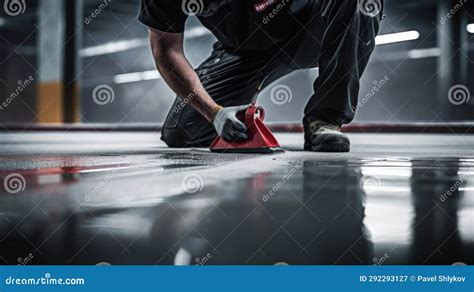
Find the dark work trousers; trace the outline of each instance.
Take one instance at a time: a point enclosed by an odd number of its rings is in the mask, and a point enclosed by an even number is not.
[[[353,121],[358,100],[360,80],[375,46],[375,38],[378,33],[380,21],[383,13],[373,16],[362,13],[358,0],[316,0],[306,8],[307,15],[299,19],[301,25],[292,38],[283,44],[275,45],[273,49],[262,51],[243,51],[221,47],[220,43],[215,44],[211,56],[200,65],[196,70],[206,90],[217,103],[225,107],[249,104],[255,92],[258,83],[263,76],[269,76],[264,85],[266,86],[294,70],[319,67],[319,76],[314,83],[315,92],[306,105],[303,123],[306,125],[314,120],[322,120],[339,126]],[[192,108],[185,98],[177,97],[167,117],[162,130],[162,139],[171,147],[208,147],[216,137],[214,126]]]

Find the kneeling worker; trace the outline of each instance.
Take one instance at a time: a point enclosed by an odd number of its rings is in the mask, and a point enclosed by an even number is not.
[[[268,76],[264,86],[295,70],[319,67],[319,76],[314,83],[314,92],[304,110],[305,150],[332,152],[348,152],[350,148],[349,138],[340,132],[341,125],[352,122],[356,111],[361,77],[373,52],[382,14],[383,0],[371,0],[371,11],[367,11],[367,6],[360,3],[368,0],[219,0],[142,0],[139,20],[149,27],[149,33],[152,50],[156,65],[164,80],[178,96],[164,124],[161,138],[171,147],[208,147],[217,135],[229,141],[247,140],[245,125],[235,116],[247,108],[262,75]],[[187,60],[183,50],[183,36],[188,15],[196,15],[199,20],[217,39],[210,56],[195,71]]]

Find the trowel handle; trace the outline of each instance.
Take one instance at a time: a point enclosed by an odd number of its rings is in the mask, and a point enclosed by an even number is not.
[[[262,75],[262,76],[259,80],[257,84],[257,87],[254,95],[252,99],[251,104],[255,105],[257,101],[259,95],[263,88],[265,82],[268,78],[270,76],[266,75]]]
[[[259,94],[263,88],[264,83],[268,79],[268,75],[262,75],[262,76],[259,81],[258,81],[256,90],[254,95],[252,99],[250,107],[246,110],[244,118],[244,123],[249,127],[252,125],[257,117],[261,119],[263,122],[265,115],[265,110],[260,106],[256,106],[256,104]]]
[[[249,127],[252,125],[257,117],[263,121],[265,116],[265,110],[262,108],[264,107],[256,106],[252,104],[246,111],[245,114],[245,124]]]
[[[265,116],[265,111],[263,107],[259,106],[257,108],[256,106],[256,110],[255,112],[262,121],[264,120]]]

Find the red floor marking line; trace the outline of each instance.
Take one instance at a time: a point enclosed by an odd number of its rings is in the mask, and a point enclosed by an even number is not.
[[[447,124],[433,123],[409,123],[400,125],[398,124],[384,124],[370,123],[358,124],[356,123],[344,126],[343,131],[349,133],[419,133],[474,134],[474,123],[451,123]],[[5,124],[4,127],[0,128],[0,132],[28,131],[49,132],[60,132],[64,131],[71,132],[156,132],[158,134],[162,127],[160,124],[135,124],[127,125],[105,124],[80,124],[42,125],[31,125],[27,126],[23,124]],[[271,130],[275,132],[285,133],[299,133],[303,132],[303,126],[298,123],[268,123]]]
[[[0,176],[6,176],[12,173],[18,173],[25,176],[51,175],[60,174],[78,174],[92,172],[97,172],[110,171],[111,169],[115,169],[125,167],[130,165],[126,164],[117,164],[115,165],[111,165],[89,166],[65,167],[49,167],[41,168],[41,167],[34,169],[24,169],[0,170]]]
[[[474,124],[405,124],[401,125],[393,124],[351,124],[343,126],[342,131],[346,133],[396,133],[400,134],[405,133],[427,133],[435,134],[433,133],[442,134],[474,134]],[[304,130],[302,124],[270,124],[269,126],[271,130],[277,133],[302,133]]]

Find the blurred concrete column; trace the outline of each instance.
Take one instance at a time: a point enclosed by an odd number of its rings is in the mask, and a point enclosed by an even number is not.
[[[64,106],[61,79],[63,72],[63,58],[64,52],[63,47],[65,36],[64,32],[65,28],[64,5],[65,1],[61,0],[40,0],[39,5],[39,31],[38,35],[39,51],[38,65],[39,67],[39,83],[37,105],[37,113],[38,117],[37,122],[42,123],[58,123],[63,122],[63,108]]]
[[[79,55],[79,51],[82,46],[83,18],[83,10],[84,0],[74,0],[72,1],[66,0],[65,3],[66,26],[65,35],[66,41],[64,49],[64,74],[63,78],[64,86],[64,121],[67,123],[71,123],[80,122],[81,115],[80,104],[80,88],[81,64]]]
[[[438,18],[441,22],[438,26],[438,45],[441,50],[441,55],[438,61],[438,71],[441,99],[439,103],[442,106],[443,114],[446,118],[456,118],[453,111],[446,111],[447,108],[452,109],[452,103],[450,103],[449,95],[450,89],[454,86],[467,85],[468,61],[468,34],[466,30],[467,20],[465,11],[467,4],[462,1],[452,0],[438,0]]]
[[[74,122],[78,120],[79,114],[79,86],[75,81],[78,74],[78,60],[77,47],[79,44],[77,36],[82,34],[79,23],[82,19],[82,15],[78,15],[82,10],[82,1],[49,0],[40,0],[39,5],[39,31],[38,35],[39,53],[38,63],[39,69],[39,83],[36,112],[38,116],[37,123],[53,123]]]

